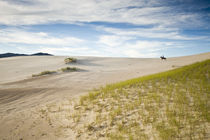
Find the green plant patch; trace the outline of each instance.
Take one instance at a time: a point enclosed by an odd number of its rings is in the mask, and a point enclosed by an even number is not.
[[[61,68],[61,71],[64,72],[72,72],[80,70],[79,69],[75,67],[68,67],[64,68]]]
[[[36,77],[46,75],[55,74],[57,72],[55,71],[44,71],[38,74],[33,74],[32,77]]]
[[[70,57],[68,58],[67,58],[63,61],[67,64],[72,63],[76,63],[77,61],[77,59],[75,58]]]

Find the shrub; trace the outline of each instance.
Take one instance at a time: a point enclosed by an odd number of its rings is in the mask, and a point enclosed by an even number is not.
[[[38,74],[33,74],[32,77],[36,77],[39,76],[53,74],[57,72],[55,71],[44,71]]]
[[[68,57],[70,58],[67,58],[63,61],[67,64],[70,63],[74,63],[78,60],[75,58]]]
[[[75,67],[67,67],[65,68],[61,68],[61,71],[64,72],[68,72],[77,71],[79,69]]]

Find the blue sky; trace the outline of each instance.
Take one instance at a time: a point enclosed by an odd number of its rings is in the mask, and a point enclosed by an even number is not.
[[[210,52],[210,0],[120,0],[35,0],[0,0],[0,53],[12,52],[17,53],[27,53],[44,52],[51,53],[55,55],[86,56],[98,56],[121,57],[158,57],[163,54],[168,57],[179,56]]]

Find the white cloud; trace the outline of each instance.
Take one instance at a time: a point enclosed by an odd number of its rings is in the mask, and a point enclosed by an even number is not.
[[[151,41],[138,41],[134,43],[129,43],[125,44],[126,49],[127,48],[140,49],[146,49],[147,51],[151,51],[158,50],[162,49],[168,46],[170,46],[165,42]]]
[[[98,43],[100,44],[104,44],[105,45],[114,47],[115,46],[121,46],[122,45],[127,41],[133,38],[126,36],[109,35],[102,35],[104,36],[100,36],[99,39]]]
[[[66,37],[60,38],[48,35],[47,33],[41,32],[36,33],[32,32],[28,32],[23,30],[13,29],[2,29],[4,30],[0,30],[0,42],[3,43],[20,43],[24,44],[41,45],[53,45],[70,46],[76,46],[82,43],[84,41],[80,39],[79,38],[71,37]]]
[[[132,40],[135,39],[131,37],[125,38],[128,36],[112,35],[104,35],[106,36],[102,36],[99,38],[98,45],[102,50],[103,51],[107,53],[105,54],[110,54],[110,56],[115,56],[134,57],[156,57],[160,55],[159,52],[163,50],[168,48],[175,47],[176,44],[174,42],[164,41],[166,42],[161,41],[137,40]]]
[[[144,40],[132,40],[137,38],[133,37],[133,38],[128,36],[112,35],[104,35],[99,37],[99,41],[96,43],[104,45],[108,47],[116,47],[120,48],[124,47],[126,48],[143,49],[151,49],[159,47],[162,48],[166,46],[169,46],[174,44],[171,42],[152,41]]]
[[[92,48],[86,47],[61,47],[55,46],[57,47],[40,47],[40,49],[37,49],[36,52],[47,52],[51,54],[58,55],[62,55],[77,56],[109,56],[105,54],[104,55],[103,51],[96,50]]]
[[[204,25],[202,17],[199,13],[185,12],[179,12],[180,9],[176,10],[176,6],[170,6],[162,4],[162,1],[158,0],[58,0],[29,0],[31,1],[23,0],[19,1],[13,0],[0,0],[0,24],[11,25],[27,25],[36,24],[59,23],[73,23],[80,24],[84,22],[111,22],[115,23],[118,22],[129,23],[137,25],[145,25],[149,28],[137,28],[121,29],[100,27],[98,29],[109,33],[109,35],[100,35],[98,40],[93,41],[96,46],[85,46],[88,44],[88,40],[84,40],[72,36],[58,37],[45,32],[27,32],[26,30],[12,29],[0,29],[0,44],[15,44],[34,45],[38,46],[40,51],[46,51],[55,54],[66,54],[71,53],[80,55],[109,56],[147,57],[153,57],[158,56],[158,51],[169,47],[182,46],[173,42],[181,41],[204,40],[210,41],[208,36],[187,36],[182,34],[181,31],[185,28],[199,27]],[[168,39],[174,41],[157,41],[161,39],[164,40]]]
[[[148,38],[163,39],[180,40],[199,40],[203,39],[207,40],[208,38],[208,36],[189,36],[181,35],[178,28],[165,28],[160,26],[160,27],[147,28],[143,28],[127,29],[118,29],[114,28],[98,27],[99,30],[103,30],[109,33],[119,36],[135,37]]]
[[[140,57],[145,58],[152,58],[157,57],[160,55],[158,53],[152,52],[146,53],[142,53],[139,51],[130,49],[125,51],[124,50],[124,55],[128,57],[132,57],[135,58],[136,56],[136,58]]]
[[[0,24],[13,25],[20,25],[35,24],[55,22],[73,23],[78,22],[91,22],[95,21],[114,22],[123,22],[142,25],[155,24],[166,26],[175,26],[179,25],[186,26],[198,26],[201,21],[199,14],[185,13],[181,15],[177,11],[154,0],[91,0],[54,0],[31,0],[30,4],[21,3],[14,0],[10,0],[8,1],[4,0],[0,0],[0,13],[1,17],[0,20]]]
[[[173,47],[174,47],[174,43],[172,42],[168,42],[154,41],[150,41],[140,40],[142,41],[138,41],[130,43],[126,43],[123,47],[124,48],[122,53],[127,56],[130,57],[158,57],[159,55],[159,51],[161,51],[168,48]]]
[[[78,55],[89,56],[110,56],[106,54],[101,49],[96,47],[97,46],[88,46],[88,42],[89,44],[91,42],[87,40],[84,40],[70,36],[62,37],[57,37],[52,35],[45,32],[30,32],[24,29],[11,28],[7,28],[5,29],[1,29],[0,32],[0,48],[4,47],[4,49],[0,51],[0,52],[4,52],[11,51],[10,48],[14,48],[12,50],[19,53],[27,53],[29,54],[39,52],[45,52],[50,53],[56,55],[74,55],[80,56]]]

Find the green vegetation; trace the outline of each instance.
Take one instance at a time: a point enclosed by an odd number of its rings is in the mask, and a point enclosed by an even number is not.
[[[78,71],[78,68],[74,67],[68,67],[64,68],[61,68],[61,71],[64,72],[69,72]]]
[[[44,71],[38,74],[33,74],[32,77],[36,77],[46,75],[48,75],[53,74],[58,72],[56,71]],[[63,72],[72,72],[80,70],[79,69],[75,67],[67,67],[59,69]]]
[[[47,106],[40,111],[40,116],[41,116],[48,121],[49,125],[53,127],[59,135],[57,136],[69,137],[72,133],[66,133],[70,128],[75,134],[77,139],[117,139],[122,140],[126,139],[135,140],[139,139],[142,140],[152,139],[159,140],[193,139],[191,140],[209,139],[210,119],[210,60],[205,61],[182,67],[169,71],[133,79],[106,86],[91,92],[87,95],[75,100],[70,99],[65,102]]]
[[[70,58],[67,58],[63,61],[67,64],[72,63],[74,63],[78,60],[75,58],[68,57]]]
[[[57,73],[57,71],[58,71],[60,70],[54,71],[50,71],[46,70],[48,71],[44,71],[38,74],[33,74],[32,77],[36,77],[46,75]],[[72,72],[80,70],[79,69],[75,67],[67,67],[59,69],[63,72]],[[74,63],[78,60],[76,58],[72,58],[70,57],[68,58],[67,58],[64,60],[66,64],[73,63]]]
[[[110,85],[92,92],[87,95],[80,98],[79,107],[75,112],[79,112],[79,116],[77,122],[86,123],[82,121],[88,118],[89,114],[96,114],[94,121],[88,121],[88,123],[82,127],[74,128],[80,130],[78,136],[79,137],[89,139],[85,135],[87,132],[90,137],[96,136],[97,138],[102,137],[106,137],[109,139],[161,139],[165,140],[172,139],[208,139],[210,116],[210,97],[210,60],[206,60],[206,61],[193,64],[169,71],[142,77]]]
[[[43,75],[47,75],[56,73],[56,71],[44,71],[38,74],[33,74],[32,77],[43,76]]]

